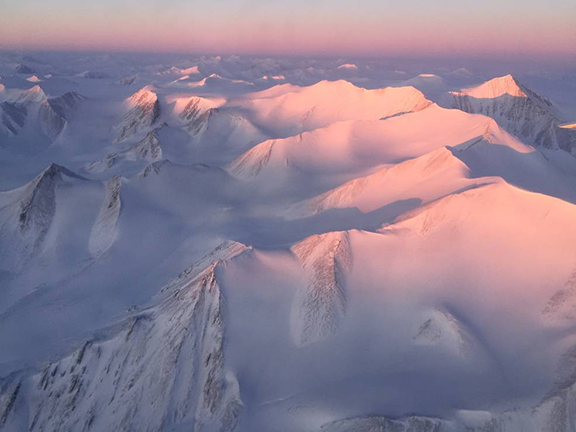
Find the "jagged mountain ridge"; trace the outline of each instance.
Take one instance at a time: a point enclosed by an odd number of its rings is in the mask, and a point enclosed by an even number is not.
[[[17,411],[10,418],[8,425],[26,424],[29,430],[46,431],[100,428],[115,430],[123,428],[153,431],[184,425],[199,430],[232,431],[236,429],[242,404],[234,376],[224,369],[223,345],[226,329],[226,314],[223,295],[216,273],[220,263],[248,250],[242,245],[231,243],[220,248],[220,259],[202,268],[192,267],[166,286],[156,304],[116,325],[111,335],[88,341],[78,350],[66,358],[49,365],[39,374],[15,378],[17,389],[11,391],[15,401],[2,406],[2,422],[5,427],[11,410]]]
[[[547,148],[560,148],[571,153],[576,145],[576,135],[559,127],[563,121],[557,109],[550,100],[539,95],[521,84],[512,75],[508,75],[490,80],[479,86],[450,93],[448,105],[472,113],[484,114],[494,118],[508,131],[524,139],[529,143]]]

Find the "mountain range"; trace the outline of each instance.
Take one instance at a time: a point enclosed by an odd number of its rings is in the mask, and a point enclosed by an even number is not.
[[[574,430],[576,382],[576,133],[569,109],[536,92],[511,75],[482,80],[468,69],[419,71],[412,76],[359,61],[306,62],[206,57],[160,65],[96,60],[80,55],[64,69],[57,62],[2,58],[0,72],[0,431],[14,431],[377,432],[566,432]]]

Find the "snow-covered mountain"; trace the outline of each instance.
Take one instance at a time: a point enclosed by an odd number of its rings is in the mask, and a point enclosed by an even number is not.
[[[558,127],[562,121],[559,111],[550,100],[534,92],[518,82],[511,74],[505,76],[494,78],[478,86],[465,89],[458,92],[451,92],[446,103],[452,107],[468,112],[487,115],[495,119],[510,132],[527,141],[527,143],[548,148],[560,148],[570,152],[576,147],[576,134]]]
[[[160,103],[153,87],[147,86],[130,96],[125,102],[126,110],[121,121],[117,126],[118,132],[118,141],[125,141],[133,135],[153,125],[159,119],[160,113]]]
[[[28,123],[32,129],[38,126],[43,134],[51,141],[55,141],[64,130],[68,122],[68,118],[86,98],[73,90],[56,97],[49,97],[39,84],[29,89],[15,93],[10,100],[1,103],[2,115],[2,130],[6,135],[17,136]]]
[[[105,158],[89,163],[84,167],[87,172],[100,173],[124,164],[144,162],[154,162],[162,159],[162,150],[158,136],[159,127],[151,131],[140,141],[132,145],[125,150],[108,154]]]
[[[239,103],[253,113],[256,122],[272,127],[278,136],[289,136],[326,126],[336,121],[368,119],[377,119],[422,110],[431,104],[421,92],[412,87],[386,88],[374,90],[369,90],[357,87],[347,81],[322,81],[312,86],[302,87],[286,84],[276,86],[269,89],[249,95]]]
[[[576,160],[571,139],[575,130],[569,80],[526,72],[471,86],[486,69],[454,64],[440,66],[361,59],[291,59],[228,56],[75,55],[34,58],[16,52],[0,59],[0,432],[36,431],[355,432],[568,432],[574,430],[576,375]],[[15,74],[19,64],[31,69]]]

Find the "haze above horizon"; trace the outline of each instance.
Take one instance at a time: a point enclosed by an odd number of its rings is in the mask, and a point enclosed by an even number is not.
[[[529,56],[535,58],[569,61],[576,58],[576,3],[569,0],[508,0],[504,1],[488,0],[484,2],[447,0],[428,2],[423,0],[393,1],[360,0],[352,2],[342,0],[307,2],[303,0],[286,1],[224,0],[216,2],[137,0],[105,0],[95,3],[81,3],[70,0],[25,0],[18,2],[0,0],[0,49],[106,50],[165,52],[210,52],[244,54],[313,55],[390,55],[412,57],[446,56],[489,57]]]

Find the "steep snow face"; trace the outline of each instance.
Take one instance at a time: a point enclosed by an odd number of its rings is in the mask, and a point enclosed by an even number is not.
[[[224,350],[227,315],[223,293],[218,279],[221,263],[248,250],[245,246],[228,242],[211,255],[218,260],[202,266],[193,266],[164,287],[152,305],[141,312],[130,316],[106,331],[99,337],[88,341],[79,349],[67,357],[46,366],[42,372],[34,375],[14,377],[20,390],[6,392],[9,396],[14,395],[12,402],[3,405],[3,427],[11,428],[19,424],[32,431],[77,430],[130,430],[151,431],[187,428],[193,430],[231,432],[237,428],[242,407],[238,383],[233,373],[226,369]],[[13,383],[4,385],[10,389]]]
[[[27,66],[23,64],[21,64],[17,66],[16,71],[17,73],[22,74],[31,74],[35,73],[34,70]]]
[[[168,99],[167,102],[174,102],[174,111],[182,122],[185,129],[193,136],[198,135],[205,130],[206,125],[212,109],[222,106],[226,101],[223,99],[211,99],[195,96],[190,97],[177,97],[173,99]]]
[[[97,219],[91,231],[88,248],[92,256],[96,258],[105,253],[113,244],[118,234],[117,229],[117,225],[120,214],[121,206],[120,192],[121,186],[121,178],[117,176],[109,180],[106,184],[105,196]]]
[[[168,97],[166,102],[174,104],[174,113],[178,122],[190,136],[194,154],[194,159],[201,158],[209,163],[227,163],[251,146],[266,139],[266,135],[260,130],[241,112],[226,107],[226,99],[219,97],[201,97],[197,96],[187,97]]]
[[[471,113],[484,114],[493,118],[507,130],[512,133],[532,144],[549,148],[560,148],[571,152],[576,144],[576,134],[559,130],[560,115],[552,102],[518,83],[511,75],[502,77],[492,79],[477,87],[465,89],[459,92],[451,92],[445,103],[452,107]]]
[[[148,133],[142,140],[134,144],[125,150],[108,154],[105,158],[86,164],[84,168],[87,172],[96,173],[102,173],[111,169],[120,167],[127,164],[133,163],[158,161],[162,159],[162,148],[158,136],[159,127]]]
[[[0,133],[10,136],[17,135],[21,129],[25,126],[27,117],[27,109],[25,105],[17,104],[9,102],[2,102],[0,105],[0,117],[1,121],[0,126]]]
[[[24,104],[38,102],[44,102],[47,98],[47,96],[43,89],[39,85],[35,85],[35,86],[27,90],[21,92],[14,100],[15,103]]]
[[[496,98],[505,95],[507,95],[515,97],[528,98],[527,93],[522,88],[520,84],[514,79],[512,75],[505,75],[507,76],[497,77],[492,79],[476,87],[473,87],[462,90],[455,94],[464,95],[479,99],[486,99]]]
[[[18,200],[19,211],[18,218],[20,230],[23,234],[29,234],[36,238],[33,243],[39,243],[44,237],[52,221],[55,210],[55,193],[58,186],[71,180],[82,179],[74,173],[59,165],[53,164],[46,169],[28,185],[23,188],[22,193]]]
[[[229,167],[233,174],[242,178],[252,178],[264,173],[270,178],[283,179],[282,175],[297,173],[329,174],[351,172],[357,172],[386,163],[396,163],[409,158],[420,156],[448,145],[455,146],[485,134],[489,131],[495,135],[491,138],[496,142],[508,143],[511,139],[496,127],[494,121],[484,116],[469,115],[457,110],[449,110],[433,105],[427,109],[414,113],[382,120],[369,120],[338,122],[326,127],[285,139],[269,140],[256,146],[232,162]],[[456,125],[452,128],[443,128],[439,125],[448,123]]]
[[[291,329],[292,339],[297,346],[310,345],[334,334],[338,331],[339,323],[345,314],[346,308],[345,278],[352,265],[352,258],[348,236],[347,232],[340,232],[313,236],[293,246],[292,250],[299,260],[306,273],[306,283],[297,291],[292,308],[291,321]]]
[[[39,114],[42,128],[45,134],[53,141],[62,133],[67,123],[67,115],[73,110],[77,108],[82,101],[86,99],[85,97],[75,92],[68,92],[58,97],[50,98],[43,101],[39,110]]]
[[[419,328],[413,339],[417,344],[422,345],[441,346],[445,347],[452,352],[458,355],[465,356],[469,353],[474,342],[472,336],[462,323],[446,309],[436,309],[430,312],[430,316]]]
[[[13,98],[13,102],[5,102],[1,103],[2,127],[0,130],[11,136],[18,135],[31,117],[30,123],[35,123],[37,114],[37,120],[43,133],[53,142],[63,131],[67,123],[67,116],[75,110],[82,101],[86,98],[75,92],[68,92],[58,97],[48,98],[41,87],[37,85],[25,91],[19,93]]]
[[[147,86],[137,92],[127,99],[126,104],[128,110],[125,114],[121,122],[117,127],[119,131],[117,141],[124,141],[140,131],[152,126],[160,117],[160,106],[158,98],[152,87]]]
[[[2,245],[0,252],[3,257],[3,271],[19,271],[29,258],[34,254],[38,253],[54,221],[57,203],[56,198],[58,189],[65,189],[67,185],[71,185],[86,180],[61,166],[53,164],[47,168],[31,182],[22,188],[12,191],[1,193],[0,200],[1,234],[3,238]]]
[[[324,81],[308,87],[300,87],[289,85],[277,86],[267,90],[249,95],[246,99],[238,103],[253,112],[256,122],[272,128],[278,136],[289,136],[326,126],[337,121],[363,119],[378,119],[404,113],[419,111],[431,105],[421,92],[412,87],[388,88],[376,90],[368,90],[359,88],[348,82],[343,80],[334,82]]]

